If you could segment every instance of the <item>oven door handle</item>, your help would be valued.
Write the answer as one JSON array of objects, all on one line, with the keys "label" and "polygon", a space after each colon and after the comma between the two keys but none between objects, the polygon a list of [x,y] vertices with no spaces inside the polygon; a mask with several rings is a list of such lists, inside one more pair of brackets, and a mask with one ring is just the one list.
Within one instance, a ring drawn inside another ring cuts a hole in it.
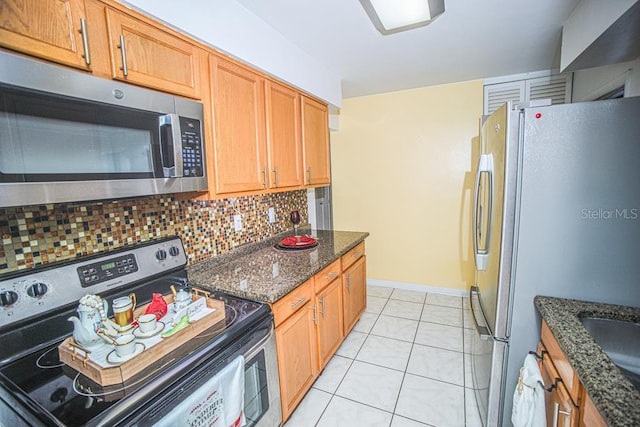
[{"label": "oven door handle", "polygon": [[244,356],[245,360],[249,360],[258,353],[267,342],[273,337],[274,333],[274,327],[273,322],[271,322],[268,334],[263,338],[249,350],[248,350]]},{"label": "oven door handle", "polygon": [[164,178],[183,177],[183,159],[182,152],[183,150],[179,116],[176,114],[167,114],[159,117],[160,137],[160,151],[163,173]]}]

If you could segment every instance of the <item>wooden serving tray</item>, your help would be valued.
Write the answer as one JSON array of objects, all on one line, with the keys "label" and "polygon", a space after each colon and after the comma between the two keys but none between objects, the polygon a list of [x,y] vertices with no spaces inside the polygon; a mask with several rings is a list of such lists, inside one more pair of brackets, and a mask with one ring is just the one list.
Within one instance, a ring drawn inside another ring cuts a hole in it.
[{"label": "wooden serving tray", "polygon": [[[58,347],[60,360],[100,385],[105,386],[123,383],[175,349],[214,325],[225,320],[225,309],[224,302],[207,296],[199,295],[203,292],[195,289],[196,293],[192,297],[194,301],[198,298],[206,298],[207,307],[215,309],[215,311],[190,324],[185,328],[171,336],[163,338],[161,342],[145,350],[131,359],[113,367],[104,368],[89,358],[83,348],[78,346],[72,337],[67,338]],[[134,319],[144,313],[148,304],[135,308]],[[163,296],[168,303],[173,303],[173,294]]]}]

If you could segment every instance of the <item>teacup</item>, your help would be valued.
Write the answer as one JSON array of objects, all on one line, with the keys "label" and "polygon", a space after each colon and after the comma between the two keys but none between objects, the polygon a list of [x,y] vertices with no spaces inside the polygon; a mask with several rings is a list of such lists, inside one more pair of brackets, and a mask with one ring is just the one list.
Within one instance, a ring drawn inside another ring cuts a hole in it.
[{"label": "teacup", "polygon": [[133,320],[133,314],[136,304],[136,297],[133,293],[127,296],[114,299],[112,303],[113,310],[116,323],[120,326],[125,326],[130,324]]},{"label": "teacup", "polygon": [[145,314],[138,317],[137,321],[139,326],[140,332],[147,334],[152,332],[156,330],[157,324],[156,314]]},{"label": "teacup", "polygon": [[131,355],[135,350],[136,345],[135,336],[132,334],[125,334],[115,338],[115,351],[118,356],[122,358]]}]

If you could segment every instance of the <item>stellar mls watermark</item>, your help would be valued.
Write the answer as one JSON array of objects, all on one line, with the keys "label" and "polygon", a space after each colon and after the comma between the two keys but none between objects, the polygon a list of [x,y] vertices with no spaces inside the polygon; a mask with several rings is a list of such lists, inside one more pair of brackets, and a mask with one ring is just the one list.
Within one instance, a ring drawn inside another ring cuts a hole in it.
[{"label": "stellar mls watermark", "polygon": [[636,208],[607,209],[602,208],[592,209],[585,208],[581,210],[581,219],[586,220],[636,220],[640,218],[640,209]]}]

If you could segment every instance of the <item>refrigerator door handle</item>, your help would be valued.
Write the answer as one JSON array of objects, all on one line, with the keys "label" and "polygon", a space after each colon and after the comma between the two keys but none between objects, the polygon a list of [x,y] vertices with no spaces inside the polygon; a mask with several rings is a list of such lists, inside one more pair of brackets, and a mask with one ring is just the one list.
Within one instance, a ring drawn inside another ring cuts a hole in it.
[{"label": "refrigerator door handle", "polygon": [[[476,317],[476,308],[474,301],[479,301],[479,291],[477,286],[471,286],[470,288],[469,299],[471,307],[471,313],[475,328],[478,333],[481,340],[493,340],[493,336],[491,332],[487,326],[481,326]],[[483,318],[483,325],[487,325]],[[477,309],[480,310],[480,308],[478,305]]]},{"label": "refrigerator door handle", "polygon": [[[482,271],[487,269],[491,231],[491,221],[493,201],[493,179],[494,169],[493,156],[490,154],[482,154],[479,159],[475,183],[473,218],[473,222],[475,227],[473,239],[475,264],[477,270]],[[485,244],[483,249],[479,248],[479,236],[483,231],[483,220],[484,216],[480,204],[480,191],[481,177],[483,173],[488,174],[488,183],[489,189],[487,221],[486,230],[484,230],[485,236]]]}]

